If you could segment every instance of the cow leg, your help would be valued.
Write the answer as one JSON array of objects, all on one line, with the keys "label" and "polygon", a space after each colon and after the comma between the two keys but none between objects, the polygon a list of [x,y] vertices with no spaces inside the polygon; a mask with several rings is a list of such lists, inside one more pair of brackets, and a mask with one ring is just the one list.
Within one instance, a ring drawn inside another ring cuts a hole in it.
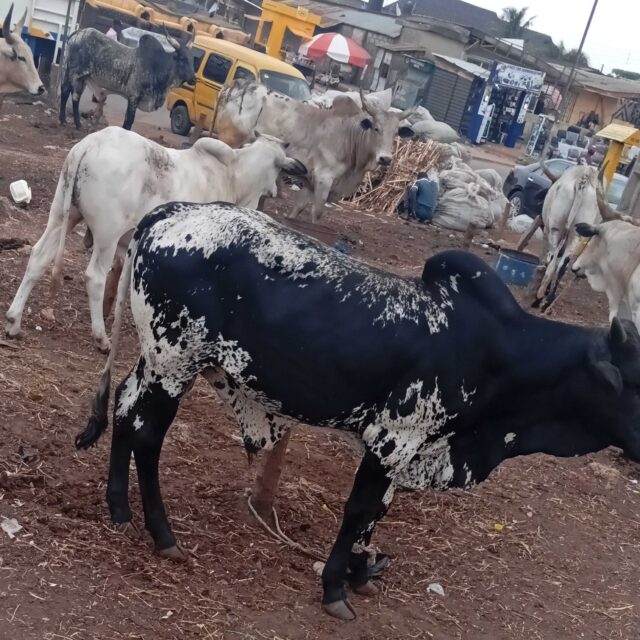
[{"label": "cow leg", "polygon": [[[21,320],[25,305],[33,288],[53,261],[57,252],[61,227],[60,220],[50,220],[44,233],[32,249],[24,276],[7,314],[6,334],[13,337],[17,336],[21,330]],[[68,222],[70,230],[78,221],[75,217]]]},{"label": "cow leg", "polygon": [[172,397],[159,383],[146,383],[145,360],[141,357],[136,366],[118,387],[114,415],[114,426],[107,493],[107,498],[112,520],[116,524],[125,525],[131,521],[132,516],[128,499],[129,466],[132,452],[134,456],[145,517],[145,526],[154,541],[156,550],[162,555],[173,559],[182,560],[186,559],[184,552],[178,547],[168,521],[161,494],[159,480],[159,459],[165,435],[176,414],[182,394],[189,384],[177,384],[183,391]]},{"label": "cow leg", "polygon": [[371,593],[373,589],[368,582],[365,565],[360,562],[354,567],[351,555],[353,551],[359,552],[360,548],[354,546],[369,543],[375,524],[385,513],[390,503],[392,495],[392,483],[380,461],[373,453],[367,451],[359,467],[351,493],[345,507],[343,521],[337,537],[322,574],[323,590],[322,604],[324,609],[331,615],[343,619],[355,619],[355,613],[347,601],[344,584],[351,559],[354,571],[350,581],[355,589],[365,593]]},{"label": "cow leg", "polygon": [[138,99],[135,97],[129,97],[127,101],[127,108],[123,125],[123,129],[129,130],[131,129],[134,121],[138,104]]},{"label": "cow leg", "polygon": [[313,224],[317,223],[322,215],[329,197],[332,184],[332,179],[321,178],[323,179],[318,180],[314,186],[314,198],[312,207],[311,218]]},{"label": "cow leg", "polygon": [[80,111],[79,107],[81,96],[84,90],[85,86],[85,80],[75,80],[72,85],[72,103],[74,122],[75,126],[79,129],[81,126]]},{"label": "cow leg", "polygon": [[112,266],[107,276],[104,293],[103,306],[103,316],[106,320],[109,316],[117,294],[117,290],[126,254],[126,247],[122,247],[119,243]]},{"label": "cow leg", "polygon": [[61,97],[59,117],[59,121],[62,125],[66,124],[66,108],[69,96],[71,95],[72,89],[71,83],[65,80],[62,84],[61,89]]},{"label": "cow leg", "polygon": [[86,272],[86,285],[90,309],[92,334],[100,350],[104,352],[108,352],[110,345],[105,326],[103,312],[103,304],[107,275],[114,259],[117,243],[112,243],[105,247],[95,243],[93,251]]}]

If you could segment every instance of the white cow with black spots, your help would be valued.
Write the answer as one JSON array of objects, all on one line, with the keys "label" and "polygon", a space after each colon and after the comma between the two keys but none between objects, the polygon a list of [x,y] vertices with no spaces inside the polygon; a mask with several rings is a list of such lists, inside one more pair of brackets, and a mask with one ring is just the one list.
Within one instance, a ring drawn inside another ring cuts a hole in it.
[{"label": "white cow with black spots", "polygon": [[128,491],[131,453],[137,467],[146,525],[160,554],[177,560],[186,558],[170,528],[161,497],[158,470],[163,440],[184,394],[200,373],[217,391],[236,416],[248,454],[271,448],[285,434],[291,420],[350,432],[363,443],[364,453],[337,538],[322,574],[324,609],[340,619],[356,617],[346,597],[345,580],[356,593],[370,595],[377,590],[370,580],[366,552],[377,521],[386,513],[398,485],[421,488],[469,487],[482,480],[505,458],[537,452],[572,457],[616,444],[635,460],[640,460],[640,336],[632,324],[613,321],[611,331],[570,326],[525,314],[492,269],[474,255],[451,250],[428,259],[421,278],[403,278],[380,271],[281,225],[261,213],[229,205],[173,203],[157,209],[140,221],[128,253],[118,293],[111,351],[87,427],[75,440],[79,449],[93,445],[106,428],[111,375],[129,282],[131,286],[131,307],[140,342],[140,358],[117,389],[107,499],[114,524],[132,527]]},{"label": "white cow with black spots", "polygon": [[217,139],[201,138],[187,151],[166,148],[133,132],[110,126],[84,138],[69,152],[62,169],[45,232],[33,248],[24,278],[6,315],[8,336],[17,336],[21,330],[21,319],[29,294],[48,266],[53,262],[52,287],[54,293],[60,285],[66,234],[82,220],[87,224],[89,241],[93,243],[93,251],[86,273],[92,334],[100,349],[106,351],[110,347],[104,323],[103,304],[107,275],[118,251],[114,278],[116,282],[129,238],[128,234],[145,214],[156,206],[175,200],[188,200],[192,202],[224,201],[255,208],[262,196],[275,196],[277,192],[276,180],[281,170],[301,176],[307,171],[300,162],[287,157],[282,143],[275,138],[259,135],[254,143],[235,151]]}]

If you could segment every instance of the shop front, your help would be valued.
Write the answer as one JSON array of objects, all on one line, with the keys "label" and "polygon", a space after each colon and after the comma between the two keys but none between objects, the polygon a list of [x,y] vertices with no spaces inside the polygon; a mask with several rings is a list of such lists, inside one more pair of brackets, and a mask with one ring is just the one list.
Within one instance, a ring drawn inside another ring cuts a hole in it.
[{"label": "shop front", "polygon": [[544,73],[500,62],[495,62],[482,92],[478,94],[475,103],[471,105],[472,118],[470,123],[468,136],[473,143],[480,144],[488,141],[513,147],[523,134],[526,114],[539,95],[544,81]]}]

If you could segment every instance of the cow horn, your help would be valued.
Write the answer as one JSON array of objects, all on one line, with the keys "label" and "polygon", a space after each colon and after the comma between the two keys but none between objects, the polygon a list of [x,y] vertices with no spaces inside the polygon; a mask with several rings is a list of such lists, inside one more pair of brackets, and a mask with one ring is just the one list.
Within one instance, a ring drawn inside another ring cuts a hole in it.
[{"label": "cow horn", "polygon": [[540,163],[540,167],[545,175],[554,183],[559,179],[559,176],[557,176],[550,171],[546,164],[546,162],[542,154],[541,156]]},{"label": "cow horn", "polygon": [[375,119],[376,116],[367,104],[365,97],[363,93],[362,83],[361,81],[359,88],[359,92],[363,110],[368,113],[371,117]]},{"label": "cow horn", "polygon": [[13,31],[13,34],[19,36],[17,37],[21,37],[24,24],[26,20],[27,12],[27,8],[25,8],[24,12],[21,18],[16,24]]},{"label": "cow horn", "polygon": [[607,163],[604,163],[598,173],[598,179],[596,183],[596,197],[599,211],[603,221],[617,220],[621,218],[620,214],[611,207],[606,200],[603,189],[603,176]]},{"label": "cow horn", "polygon": [[414,114],[415,112],[416,107],[414,106],[407,109],[406,109],[399,114],[399,120],[402,121],[406,119],[410,116]]},{"label": "cow horn", "polygon": [[170,35],[167,30],[166,26],[163,22],[163,26],[164,34],[166,38],[169,43],[176,51],[180,49],[180,45],[179,41]]},{"label": "cow horn", "polygon": [[3,35],[6,41],[10,45],[14,43],[14,39],[11,30],[11,22],[12,14],[14,6],[12,2],[3,24]]}]

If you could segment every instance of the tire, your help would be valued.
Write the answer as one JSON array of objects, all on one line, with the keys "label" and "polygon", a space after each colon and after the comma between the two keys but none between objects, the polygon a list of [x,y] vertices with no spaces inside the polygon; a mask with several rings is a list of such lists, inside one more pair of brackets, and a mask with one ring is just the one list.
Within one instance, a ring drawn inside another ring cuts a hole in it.
[{"label": "tire", "polygon": [[523,204],[522,201],[522,191],[518,190],[511,193],[508,198],[511,205],[510,218],[514,218],[522,213]]},{"label": "tire", "polygon": [[183,104],[179,104],[174,106],[170,113],[171,129],[173,133],[183,136],[188,136],[192,127],[187,107]]}]

